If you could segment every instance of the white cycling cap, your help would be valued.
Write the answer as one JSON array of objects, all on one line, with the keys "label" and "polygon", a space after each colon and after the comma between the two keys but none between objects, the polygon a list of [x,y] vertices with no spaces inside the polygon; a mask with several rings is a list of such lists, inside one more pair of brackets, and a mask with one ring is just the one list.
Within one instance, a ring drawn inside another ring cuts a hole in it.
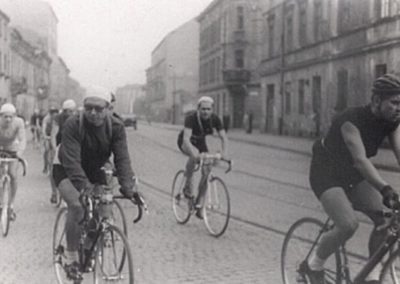
[{"label": "white cycling cap", "polygon": [[105,88],[98,86],[91,86],[87,88],[84,96],[84,100],[87,98],[92,97],[96,97],[104,100],[109,103],[111,102],[111,92]]},{"label": "white cycling cap", "polygon": [[0,114],[6,113],[10,113],[14,114],[16,113],[16,109],[14,105],[10,103],[6,103],[2,105],[0,109]]},{"label": "white cycling cap", "polygon": [[207,96],[204,96],[200,97],[197,104],[198,104],[198,106],[203,102],[208,102],[212,104],[214,104],[214,101],[211,97]]},{"label": "white cycling cap", "polygon": [[70,109],[68,110],[72,110],[76,108],[76,104],[74,100],[70,99],[66,100],[65,100],[62,105],[62,109],[66,110]]}]

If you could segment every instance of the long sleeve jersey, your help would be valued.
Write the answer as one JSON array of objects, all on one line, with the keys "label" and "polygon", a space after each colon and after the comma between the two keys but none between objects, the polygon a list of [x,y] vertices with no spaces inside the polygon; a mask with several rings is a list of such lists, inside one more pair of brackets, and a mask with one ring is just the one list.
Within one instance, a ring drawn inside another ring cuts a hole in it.
[{"label": "long sleeve jersey", "polygon": [[101,168],[113,153],[118,180],[122,188],[131,188],[135,185],[133,179],[134,174],[131,165],[128,149],[125,129],[121,121],[110,115],[112,131],[112,136],[108,135],[109,131],[107,128],[108,123],[104,123],[100,126],[95,126],[90,124],[83,118],[83,131],[79,131],[79,115],[74,115],[67,120],[63,126],[61,142],[59,153],[59,159],[68,177],[76,188],[80,190],[84,188],[90,183],[104,183],[104,176]]}]

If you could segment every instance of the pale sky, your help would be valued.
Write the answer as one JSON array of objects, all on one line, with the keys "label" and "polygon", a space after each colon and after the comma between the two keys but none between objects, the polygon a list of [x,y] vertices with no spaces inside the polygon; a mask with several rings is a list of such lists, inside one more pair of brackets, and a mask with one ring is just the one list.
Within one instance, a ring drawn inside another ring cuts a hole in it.
[{"label": "pale sky", "polygon": [[84,86],[90,84],[101,85],[111,89],[130,83],[145,83],[145,71],[150,65],[151,52],[163,38],[169,32],[197,16],[205,9],[212,0],[47,0],[52,6],[59,20],[58,29],[58,52],[71,70],[71,76],[76,79]]}]

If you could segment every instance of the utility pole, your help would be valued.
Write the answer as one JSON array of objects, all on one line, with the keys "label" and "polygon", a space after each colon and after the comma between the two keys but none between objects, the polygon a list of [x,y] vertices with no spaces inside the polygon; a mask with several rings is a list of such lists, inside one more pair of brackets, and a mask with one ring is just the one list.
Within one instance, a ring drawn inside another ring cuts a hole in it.
[{"label": "utility pole", "polygon": [[176,92],[176,76],[174,71],[173,74],[173,82],[172,99],[172,117],[172,124],[176,124],[176,96],[175,98]]},{"label": "utility pole", "polygon": [[281,45],[280,76],[280,85],[281,107],[281,112],[279,122],[279,134],[282,135],[283,133],[284,124],[285,106],[284,83],[285,69],[284,71],[285,65],[285,20],[286,22],[285,15],[285,2],[287,1],[283,1],[282,4],[282,18],[281,16],[282,22],[281,41]]}]

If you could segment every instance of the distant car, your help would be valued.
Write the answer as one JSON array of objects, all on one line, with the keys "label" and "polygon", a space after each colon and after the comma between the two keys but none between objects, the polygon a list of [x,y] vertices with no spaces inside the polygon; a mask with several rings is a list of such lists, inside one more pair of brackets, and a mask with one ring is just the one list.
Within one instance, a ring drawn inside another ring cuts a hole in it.
[{"label": "distant car", "polygon": [[120,115],[123,120],[125,127],[127,127],[132,126],[136,131],[137,127],[137,119],[136,115],[132,114],[122,114]]}]

